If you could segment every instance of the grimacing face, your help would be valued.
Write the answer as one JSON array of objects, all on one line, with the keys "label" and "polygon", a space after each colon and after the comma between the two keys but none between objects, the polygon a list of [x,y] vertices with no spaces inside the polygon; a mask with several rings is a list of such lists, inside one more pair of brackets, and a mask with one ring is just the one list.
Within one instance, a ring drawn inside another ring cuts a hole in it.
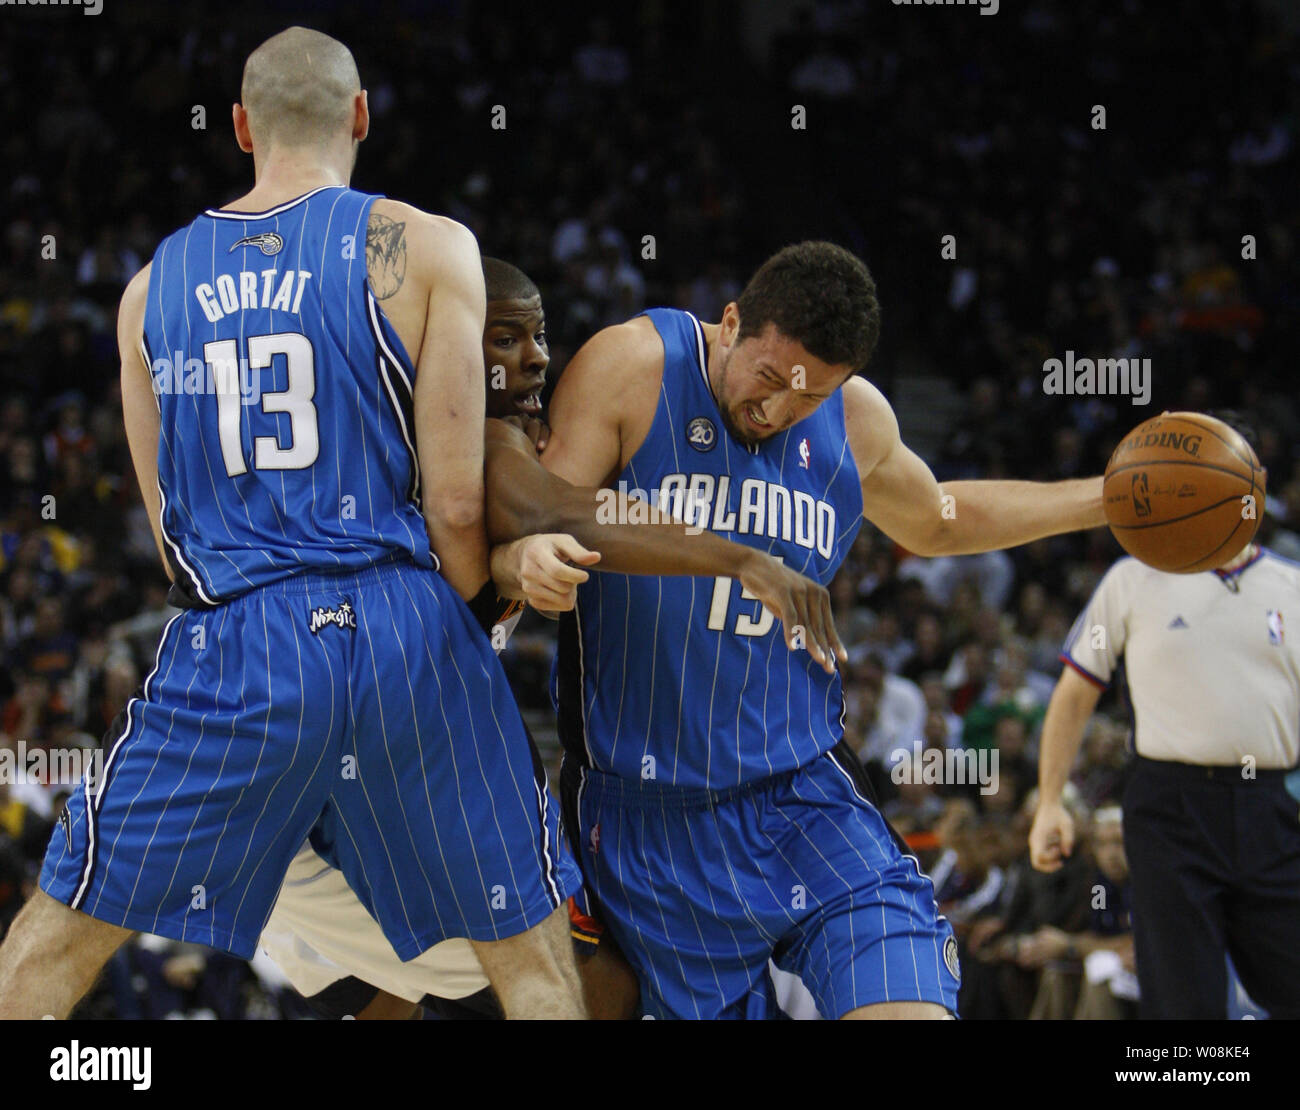
[{"label": "grimacing face", "polygon": [[809,353],[801,343],[783,335],[770,321],[761,332],[737,343],[739,312],[734,302],[725,309],[718,339],[723,351],[721,366],[711,382],[724,424],[731,435],[744,444],[759,444],[806,418],[851,375],[851,366],[827,364]]},{"label": "grimacing face", "polygon": [[[540,294],[524,299],[489,300],[487,304],[483,342],[483,349],[487,379],[486,414],[494,418],[512,415],[540,416],[542,410],[540,395],[545,384],[549,355],[545,330],[545,318]],[[504,388],[494,388],[494,378],[500,384],[500,375],[493,369],[498,366],[504,368]]]}]

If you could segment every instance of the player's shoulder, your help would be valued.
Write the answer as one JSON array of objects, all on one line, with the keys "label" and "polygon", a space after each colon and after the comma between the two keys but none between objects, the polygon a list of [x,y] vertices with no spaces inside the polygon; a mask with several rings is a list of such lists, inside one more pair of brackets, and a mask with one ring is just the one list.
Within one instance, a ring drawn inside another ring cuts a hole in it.
[{"label": "player's shoulder", "polygon": [[140,331],[139,324],[143,321],[148,295],[149,283],[153,265],[151,260],[129,280],[125,288],[119,303],[118,319],[120,328],[131,326],[134,331]]},{"label": "player's shoulder", "polygon": [[[422,252],[426,250],[436,251],[473,246],[477,251],[477,239],[469,228],[454,219],[425,211],[407,203],[386,197],[377,197],[371,206],[368,220],[367,245],[397,237],[405,238],[417,258],[426,257]],[[436,260],[438,255],[432,254],[429,259]],[[417,246],[421,252],[414,252]]]},{"label": "player's shoulder", "polygon": [[128,282],[123,292],[121,301],[124,305],[128,303],[137,304],[142,303],[147,296],[148,286],[153,264],[151,260],[143,266]]},{"label": "player's shoulder", "polygon": [[469,288],[482,282],[480,257],[476,238],[466,226],[452,219],[424,211],[412,205],[385,197],[374,199],[368,216],[366,236],[366,262],[368,279],[377,299],[391,302],[385,307],[390,313],[400,311],[391,300],[405,287],[408,291],[401,296],[416,299],[411,303],[421,305],[428,290],[439,288]]},{"label": "player's shoulder", "polygon": [[617,351],[626,358],[636,363],[647,364],[661,363],[664,356],[664,343],[650,316],[641,314],[623,322],[605,327],[593,335],[584,346],[603,351]]},{"label": "player's shoulder", "polygon": [[891,404],[881,391],[867,379],[859,374],[854,374],[845,381],[841,388],[844,410],[845,430],[859,470],[864,474],[885,456],[900,439],[899,425]]},{"label": "player's shoulder", "polygon": [[600,390],[600,394],[615,399],[625,391],[638,395],[658,390],[662,374],[665,353],[662,339],[650,318],[644,315],[600,329],[584,343],[562,375],[561,382],[569,392],[578,387]]},{"label": "player's shoulder", "polygon": [[524,430],[514,423],[505,419],[488,417],[485,421],[485,447],[489,453],[494,450],[508,450],[533,456],[537,453],[528,435]]},{"label": "player's shoulder", "polygon": [[886,418],[894,419],[892,407],[881,391],[866,378],[859,374],[853,374],[843,384],[841,388],[845,406],[846,418],[865,419],[869,420]]}]

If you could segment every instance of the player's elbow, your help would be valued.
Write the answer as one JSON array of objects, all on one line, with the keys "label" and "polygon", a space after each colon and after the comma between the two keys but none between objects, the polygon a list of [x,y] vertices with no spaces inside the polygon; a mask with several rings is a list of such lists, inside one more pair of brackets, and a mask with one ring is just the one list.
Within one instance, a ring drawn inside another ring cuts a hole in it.
[{"label": "player's elbow", "polygon": [[906,538],[901,538],[899,542],[910,552],[921,557],[932,558],[959,553],[957,537],[950,526],[953,522],[939,519],[924,527],[917,527],[911,530]]},{"label": "player's elbow", "polygon": [[436,523],[452,529],[461,530],[469,529],[482,524],[484,517],[484,503],[481,490],[476,491],[459,491],[434,497],[425,514]]}]

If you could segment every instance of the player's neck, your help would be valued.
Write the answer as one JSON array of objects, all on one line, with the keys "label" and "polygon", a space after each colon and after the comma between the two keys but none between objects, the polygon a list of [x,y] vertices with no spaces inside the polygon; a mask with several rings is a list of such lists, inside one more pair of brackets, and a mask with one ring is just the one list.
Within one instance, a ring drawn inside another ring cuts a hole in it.
[{"label": "player's neck", "polygon": [[238,211],[261,211],[296,198],[321,187],[347,185],[350,179],[350,172],[345,172],[344,167],[328,157],[309,152],[287,151],[274,151],[263,161],[255,158],[255,184],[252,190],[225,207]]},{"label": "player's neck", "polygon": [[701,321],[700,324],[705,343],[705,350],[706,358],[705,369],[710,388],[716,395],[716,388],[714,384],[715,367],[714,363],[718,357],[718,349],[717,340],[720,330],[720,324],[712,324]]}]

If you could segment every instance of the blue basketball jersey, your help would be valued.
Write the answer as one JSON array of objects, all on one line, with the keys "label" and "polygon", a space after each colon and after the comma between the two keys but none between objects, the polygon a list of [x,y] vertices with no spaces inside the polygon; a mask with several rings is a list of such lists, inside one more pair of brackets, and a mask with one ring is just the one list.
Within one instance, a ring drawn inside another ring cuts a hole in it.
[{"label": "blue basketball jersey", "polygon": [[144,356],[150,367],[161,420],[158,469],[165,547],[178,585],[187,598],[198,603],[218,603],[296,572],[358,569],[396,558],[435,568],[421,509],[413,423],[414,366],[368,288],[366,263],[367,221],[374,196],[330,185],[259,214],[209,210],[161,242],[152,262],[144,327]]},{"label": "blue basketball jersey", "polygon": [[[569,754],[583,764],[630,779],[717,790],[801,767],[835,746],[844,733],[840,675],[827,675],[806,650],[788,651],[780,625],[732,578],[630,576],[596,572],[579,588],[577,607],[562,622],[556,686],[561,734]],[[838,390],[808,418],[758,445],[746,446],[727,433],[707,379],[704,334],[694,315],[677,309],[647,311],[662,339],[666,353],[660,394],[650,433],[617,480],[616,488],[641,492],[659,507],[732,540],[770,553],[822,585],[829,583],[853,542],[863,516],[859,476],[847,442],[842,395]]]}]

